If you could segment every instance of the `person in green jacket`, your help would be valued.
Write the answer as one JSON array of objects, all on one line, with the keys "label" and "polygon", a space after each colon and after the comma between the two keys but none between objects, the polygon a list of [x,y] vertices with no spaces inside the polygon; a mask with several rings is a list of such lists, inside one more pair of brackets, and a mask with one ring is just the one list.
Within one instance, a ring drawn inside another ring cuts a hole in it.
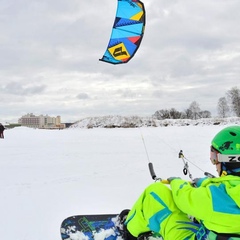
[{"label": "person in green jacket", "polygon": [[168,178],[169,187],[160,182],[156,182],[147,187],[136,202],[131,210],[124,211],[119,215],[124,224],[124,240],[146,239],[149,234],[161,237],[165,240],[231,240],[240,239],[240,126],[231,126],[223,129],[214,137],[211,143],[210,155],[210,159],[217,169],[219,177],[196,179],[193,183],[179,178],[173,177]]}]

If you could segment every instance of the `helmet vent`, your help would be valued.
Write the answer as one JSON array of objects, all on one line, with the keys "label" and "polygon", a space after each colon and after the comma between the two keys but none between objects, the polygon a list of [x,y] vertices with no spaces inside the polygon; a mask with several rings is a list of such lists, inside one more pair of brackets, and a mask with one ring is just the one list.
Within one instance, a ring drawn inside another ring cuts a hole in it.
[{"label": "helmet vent", "polygon": [[236,136],[237,134],[233,132],[231,132],[230,133],[232,136]]}]

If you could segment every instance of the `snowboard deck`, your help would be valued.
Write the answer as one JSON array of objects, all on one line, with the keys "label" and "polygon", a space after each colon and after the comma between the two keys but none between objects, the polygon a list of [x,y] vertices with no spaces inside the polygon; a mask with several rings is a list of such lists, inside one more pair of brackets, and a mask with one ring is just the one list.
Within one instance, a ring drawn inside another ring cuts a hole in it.
[{"label": "snowboard deck", "polygon": [[[64,220],[61,225],[61,234],[62,240],[124,240],[122,233],[122,227],[119,222],[118,214],[100,214],[96,215],[78,215],[69,217]],[[154,240],[161,240],[162,238],[158,235],[152,235],[143,239]]]},{"label": "snowboard deck", "polygon": [[118,214],[102,214],[104,215],[98,214],[100,215],[82,215],[72,216],[67,218],[62,222],[61,227],[61,234],[62,240],[122,240],[121,234],[119,230]]}]

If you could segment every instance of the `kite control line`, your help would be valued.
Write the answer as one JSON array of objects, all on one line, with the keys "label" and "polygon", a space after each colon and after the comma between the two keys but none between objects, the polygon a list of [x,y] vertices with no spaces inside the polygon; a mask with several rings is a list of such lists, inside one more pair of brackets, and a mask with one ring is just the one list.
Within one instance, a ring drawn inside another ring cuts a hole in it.
[{"label": "kite control line", "polygon": [[181,149],[179,153],[179,158],[182,158],[184,166],[183,171],[184,175],[187,175],[188,174],[190,179],[193,180],[192,174],[190,173],[189,166],[187,161],[188,161],[197,168],[204,173],[205,176],[209,178],[214,178],[216,177],[212,174],[208,172],[206,172],[195,164],[186,158],[185,157],[183,154],[183,152]]},{"label": "kite control line", "polygon": [[[184,175],[188,175],[192,182],[194,182],[194,180],[189,168],[188,161],[194,165],[200,170],[205,173],[204,174],[204,175],[210,178],[214,178],[215,176],[210,173],[206,172],[205,172],[196,165],[185,158],[185,157],[182,150],[181,149],[178,156],[182,159],[184,165],[183,170]],[[154,170],[152,162],[150,162],[150,160],[146,145],[143,136],[141,132],[142,141],[144,146],[144,147],[148,162],[148,166],[150,173],[151,176],[154,181],[159,181],[165,184],[169,184],[169,181],[167,180],[162,179],[158,177],[157,176]]]},{"label": "kite control line", "polygon": [[[180,157],[183,161],[184,166],[183,171],[184,175],[187,175],[187,173],[190,179],[191,179],[191,183],[194,184],[194,180],[191,173],[190,172],[188,163],[186,158],[184,157],[183,152],[181,149],[179,153],[179,159]],[[165,184],[169,184],[169,181],[164,179],[162,179],[158,177],[157,176],[154,170],[153,165],[150,161],[149,161],[148,165],[151,176],[154,181],[159,181]],[[215,178],[215,176],[210,173],[206,172],[204,172],[204,175],[209,178]]]},{"label": "kite control line", "polygon": [[192,174],[190,172],[187,160],[186,159],[183,154],[183,152],[181,149],[179,153],[179,159],[180,157],[183,161],[184,166],[183,171],[184,175],[187,175],[187,173],[189,177],[192,181],[193,179]]},{"label": "kite control line", "polygon": [[[183,161],[184,166],[183,171],[184,175],[185,175],[189,174],[188,175],[191,180],[191,185],[192,183],[194,187],[194,180],[191,173],[190,172],[188,164],[187,159],[184,157],[183,152],[181,149],[179,153],[179,159],[180,157]],[[153,180],[158,181],[159,181],[165,184],[169,184],[170,182],[168,180],[162,179],[158,177],[157,176],[154,170],[153,165],[150,161],[149,161],[148,165],[151,176]],[[210,173],[206,172],[204,172],[204,175],[207,177],[211,178],[215,178],[215,176]],[[201,170],[200,167],[199,169]]]}]

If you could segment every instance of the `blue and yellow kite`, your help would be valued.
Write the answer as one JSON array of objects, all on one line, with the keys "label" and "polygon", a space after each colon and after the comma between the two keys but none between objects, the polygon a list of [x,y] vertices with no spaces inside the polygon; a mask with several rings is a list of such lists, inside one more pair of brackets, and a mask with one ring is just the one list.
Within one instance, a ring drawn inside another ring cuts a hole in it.
[{"label": "blue and yellow kite", "polygon": [[142,40],[144,32],[146,18],[144,5],[141,1],[137,0],[118,0],[118,4],[115,21],[113,27],[111,37],[106,51],[103,57],[98,60],[114,64],[127,63],[134,55],[138,49]]}]

